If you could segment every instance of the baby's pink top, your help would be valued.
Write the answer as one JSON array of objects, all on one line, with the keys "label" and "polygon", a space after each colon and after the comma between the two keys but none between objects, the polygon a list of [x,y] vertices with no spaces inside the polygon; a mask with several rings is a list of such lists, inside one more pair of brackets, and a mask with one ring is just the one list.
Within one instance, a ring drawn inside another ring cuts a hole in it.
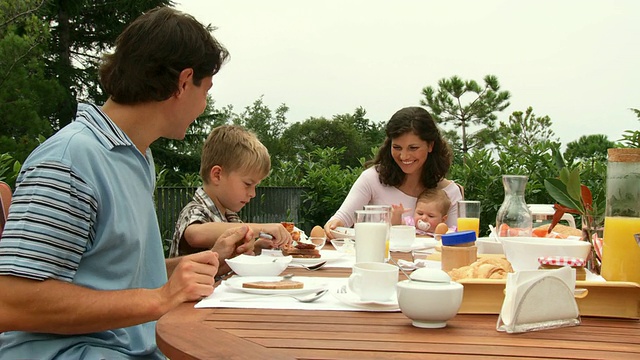
[{"label": "baby's pink top", "polygon": [[[329,219],[340,219],[343,223],[345,227],[352,227],[355,221],[355,210],[359,210],[363,209],[364,205],[384,205],[401,204],[406,209],[408,208],[415,209],[417,198],[406,194],[394,187],[381,184],[374,166],[372,166],[362,172],[351,188],[346,198],[341,206],[335,214]],[[458,186],[452,181],[443,189],[448,196],[451,202],[451,206],[449,210],[447,219],[445,223],[450,227],[457,224],[457,202],[463,199]]]}]

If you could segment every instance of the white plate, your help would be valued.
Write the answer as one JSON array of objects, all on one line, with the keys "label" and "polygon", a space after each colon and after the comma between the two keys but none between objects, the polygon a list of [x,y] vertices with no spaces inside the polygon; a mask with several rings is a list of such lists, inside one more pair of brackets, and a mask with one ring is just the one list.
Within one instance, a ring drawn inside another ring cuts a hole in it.
[{"label": "white plate", "polygon": [[334,250],[320,250],[321,258],[292,258],[291,263],[296,264],[313,265],[322,262],[326,261],[327,263],[338,260],[344,256],[344,254]]},{"label": "white plate", "polygon": [[350,291],[348,285],[342,285],[331,290],[330,293],[337,299],[344,304],[356,307],[369,309],[392,310],[399,310],[399,306],[397,300],[397,296],[395,293],[390,300],[386,301],[367,301],[361,300],[358,295]]},{"label": "white plate", "polygon": [[351,238],[355,238],[355,228],[338,227],[335,229],[331,230],[331,232],[336,239]]},{"label": "white plate", "polygon": [[233,289],[252,294],[266,295],[273,294],[302,294],[317,291],[328,286],[324,283],[323,283],[317,279],[306,277],[295,277],[291,280],[302,282],[304,285],[302,289],[263,289],[243,288],[242,284],[246,282],[265,281],[275,281],[282,280],[282,277],[266,277],[262,276],[244,277],[235,276],[222,282],[227,286]]},{"label": "white plate", "polygon": [[409,252],[415,250],[433,248],[440,244],[438,241],[432,238],[418,238],[409,246],[396,246],[390,245],[389,251],[394,252]]}]

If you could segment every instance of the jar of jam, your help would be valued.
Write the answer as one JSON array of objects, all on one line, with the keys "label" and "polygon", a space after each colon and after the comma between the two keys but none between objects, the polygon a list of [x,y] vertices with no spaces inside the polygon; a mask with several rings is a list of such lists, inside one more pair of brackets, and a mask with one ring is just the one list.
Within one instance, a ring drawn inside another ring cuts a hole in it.
[{"label": "jar of jam", "polygon": [[576,280],[586,280],[586,271],[584,267],[586,263],[585,259],[573,257],[559,256],[548,256],[546,257],[539,257],[538,261],[540,265],[539,268],[541,270],[547,270],[558,269],[562,267],[567,266],[574,268],[576,271]]}]

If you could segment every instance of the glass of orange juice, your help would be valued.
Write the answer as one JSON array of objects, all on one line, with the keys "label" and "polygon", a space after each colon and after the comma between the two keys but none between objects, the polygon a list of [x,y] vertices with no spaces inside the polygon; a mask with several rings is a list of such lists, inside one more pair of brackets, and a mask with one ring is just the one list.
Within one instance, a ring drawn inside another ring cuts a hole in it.
[{"label": "glass of orange juice", "polygon": [[476,236],[479,237],[480,219],[481,205],[480,201],[467,201],[463,200],[458,202],[458,212],[457,227],[457,231],[472,230],[476,231]]}]

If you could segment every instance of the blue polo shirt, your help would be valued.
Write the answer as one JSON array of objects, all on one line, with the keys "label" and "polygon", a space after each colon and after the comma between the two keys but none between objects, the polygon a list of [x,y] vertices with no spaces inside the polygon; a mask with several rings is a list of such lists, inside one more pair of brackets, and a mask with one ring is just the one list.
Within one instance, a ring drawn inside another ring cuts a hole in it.
[{"label": "blue polo shirt", "polygon": [[[9,275],[38,280],[55,279],[98,290],[113,290],[162,287],[167,280],[162,244],[153,201],[155,174],[153,159],[149,150],[143,155],[125,134],[96,105],[80,103],[76,120],[51,137],[35,150],[24,163],[18,178],[8,220],[0,242],[0,275]],[[55,358],[94,359],[164,358],[155,343],[155,321],[130,327],[73,336],[12,331],[0,334],[0,359],[51,359]]]}]

